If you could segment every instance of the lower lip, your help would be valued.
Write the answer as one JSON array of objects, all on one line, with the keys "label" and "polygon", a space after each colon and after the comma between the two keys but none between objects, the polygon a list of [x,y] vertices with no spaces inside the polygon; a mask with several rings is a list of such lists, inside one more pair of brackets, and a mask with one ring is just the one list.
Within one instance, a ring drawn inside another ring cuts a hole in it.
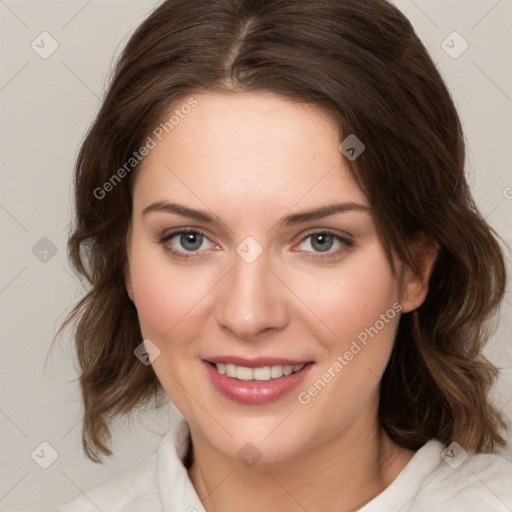
[{"label": "lower lip", "polygon": [[266,404],[276,400],[290,392],[302,382],[311,369],[312,363],[306,364],[303,369],[293,374],[276,379],[272,379],[267,381],[244,381],[229,377],[218,372],[210,363],[203,361],[207,373],[214,386],[221,394],[230,399],[241,404],[260,405]]}]

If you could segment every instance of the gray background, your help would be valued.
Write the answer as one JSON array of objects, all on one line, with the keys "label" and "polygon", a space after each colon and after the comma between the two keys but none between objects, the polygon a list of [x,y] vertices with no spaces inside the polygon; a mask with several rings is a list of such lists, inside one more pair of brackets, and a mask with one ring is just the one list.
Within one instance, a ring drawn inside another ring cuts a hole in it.
[{"label": "gray background", "polygon": [[[1,66],[0,70],[1,156],[0,222],[2,237],[0,276],[0,303],[2,318],[2,343],[0,401],[0,511],[51,511],[56,504],[65,502],[142,462],[155,449],[160,438],[176,419],[171,409],[139,414],[130,424],[120,423],[114,433],[115,456],[100,466],[88,461],[81,452],[80,439],[81,405],[69,335],[63,337],[44,366],[51,342],[62,317],[83,293],[80,283],[71,275],[66,258],[66,239],[71,212],[71,178],[74,159],[83,136],[97,110],[113,60],[132,31],[159,2],[148,0],[127,1],[115,0],[0,0]],[[396,5],[409,17],[446,79],[461,114],[468,143],[468,174],[477,202],[484,215],[510,246],[512,239],[512,175],[509,162],[512,137],[512,69],[510,65],[512,0],[395,0]],[[493,361],[503,368],[498,385],[493,394],[497,404],[512,418],[512,394],[511,295],[509,291],[502,310],[500,327],[486,351]],[[44,60],[39,54],[52,48],[50,38],[39,35],[46,30],[59,45],[55,52]],[[46,470],[38,465],[51,462],[52,449],[38,446],[46,440],[59,456]],[[458,57],[464,46],[463,39],[449,35],[456,30],[470,46]],[[503,454],[512,460],[512,448]]]}]

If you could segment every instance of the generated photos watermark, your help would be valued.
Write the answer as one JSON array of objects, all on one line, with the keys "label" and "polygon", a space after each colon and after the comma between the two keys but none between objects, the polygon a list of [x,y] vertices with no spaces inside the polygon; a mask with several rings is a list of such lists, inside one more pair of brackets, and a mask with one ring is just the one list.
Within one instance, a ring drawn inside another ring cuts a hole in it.
[{"label": "generated photos watermark", "polygon": [[352,340],[350,347],[342,355],[338,355],[336,359],[322,375],[305,391],[299,393],[297,398],[300,404],[306,405],[324,389],[349,363],[369,342],[369,338],[373,339],[384,329],[386,325],[400,313],[402,309],[402,304],[395,302],[385,313],[381,314],[378,320],[371,326],[366,328],[357,335],[356,339]]},{"label": "generated photos watermark", "polygon": [[131,157],[107,180],[101,186],[94,189],[93,194],[96,199],[101,200],[119,184],[157,145],[163,139],[164,135],[170,133],[198,104],[197,98],[191,97],[186,103],[182,104],[179,108],[175,109],[167,121],[160,123],[147,138],[144,144],[138,150],[133,152]]}]

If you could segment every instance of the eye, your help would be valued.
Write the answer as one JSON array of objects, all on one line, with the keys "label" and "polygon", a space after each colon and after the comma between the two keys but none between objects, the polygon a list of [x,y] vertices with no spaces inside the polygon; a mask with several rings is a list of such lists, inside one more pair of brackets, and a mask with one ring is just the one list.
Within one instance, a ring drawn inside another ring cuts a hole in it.
[{"label": "eye", "polygon": [[329,256],[337,254],[345,249],[353,246],[353,242],[349,239],[328,231],[322,231],[309,234],[303,238],[298,246],[301,251],[314,253],[314,256],[320,257],[324,254]]},{"label": "eye", "polygon": [[160,239],[160,243],[170,252],[177,257],[186,258],[192,256],[209,248],[214,245],[203,233],[197,230],[189,229],[180,229],[167,234]]}]

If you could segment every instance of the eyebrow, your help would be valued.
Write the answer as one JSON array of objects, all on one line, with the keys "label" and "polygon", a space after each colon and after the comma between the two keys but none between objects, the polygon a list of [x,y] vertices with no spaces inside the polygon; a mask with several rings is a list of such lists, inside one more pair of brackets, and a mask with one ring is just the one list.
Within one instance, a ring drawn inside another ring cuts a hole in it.
[{"label": "eyebrow", "polygon": [[[370,207],[362,204],[350,202],[338,203],[324,206],[285,216],[278,221],[277,225],[293,225],[321,219],[325,217],[340,213],[352,212],[357,211],[369,213],[371,211]],[[151,204],[142,211],[142,216],[146,215],[152,212],[163,212],[172,213],[198,221],[214,225],[224,224],[217,215],[211,215],[205,211],[190,208],[175,202],[160,201]]]},{"label": "eyebrow", "polygon": [[279,221],[279,225],[293,225],[321,219],[325,217],[339,213],[353,212],[356,211],[370,213],[370,207],[359,203],[348,202],[346,203],[339,203],[328,205],[313,209],[289,215],[284,217]]}]

